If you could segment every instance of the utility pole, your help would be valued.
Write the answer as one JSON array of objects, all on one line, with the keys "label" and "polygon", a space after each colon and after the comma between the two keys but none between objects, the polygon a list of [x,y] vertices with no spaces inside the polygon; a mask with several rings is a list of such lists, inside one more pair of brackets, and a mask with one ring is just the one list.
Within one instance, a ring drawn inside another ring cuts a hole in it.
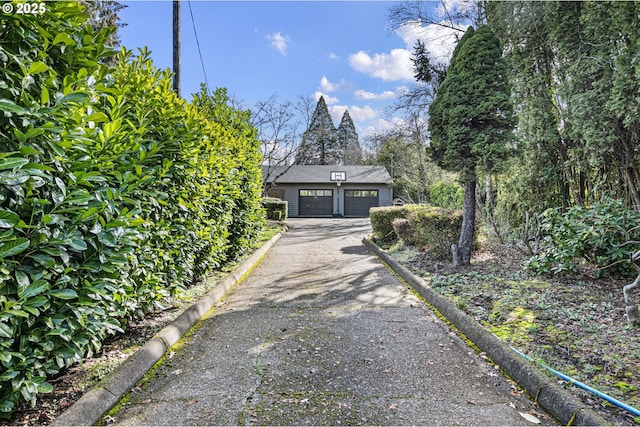
[{"label": "utility pole", "polygon": [[181,96],[180,77],[180,58],[181,54],[180,49],[180,0],[173,0],[173,71],[174,75],[173,82],[173,88],[179,98]]}]

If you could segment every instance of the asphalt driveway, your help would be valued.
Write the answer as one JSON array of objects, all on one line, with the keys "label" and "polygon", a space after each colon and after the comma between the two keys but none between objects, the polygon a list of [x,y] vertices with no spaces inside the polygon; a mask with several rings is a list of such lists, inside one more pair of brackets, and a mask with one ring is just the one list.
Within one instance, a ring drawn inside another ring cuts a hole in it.
[{"label": "asphalt driveway", "polygon": [[[362,245],[361,238],[371,232],[368,219],[289,219],[290,230],[267,254],[260,264],[177,347],[167,360],[144,382],[135,387],[113,418],[117,425],[523,425],[529,422],[519,414],[539,411],[533,403],[514,390],[513,386],[463,342],[440,320],[394,275]],[[542,424],[554,423],[543,416]]]}]

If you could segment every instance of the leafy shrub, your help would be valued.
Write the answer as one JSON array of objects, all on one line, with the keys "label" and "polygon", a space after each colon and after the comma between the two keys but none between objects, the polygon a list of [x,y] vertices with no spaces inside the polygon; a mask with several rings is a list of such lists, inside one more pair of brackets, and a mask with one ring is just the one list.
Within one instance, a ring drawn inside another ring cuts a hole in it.
[{"label": "leafy shrub", "polygon": [[369,217],[372,225],[373,233],[375,238],[384,243],[389,243],[397,240],[398,236],[394,233],[393,222],[396,218],[405,218],[406,216],[407,205],[400,206],[376,207],[370,209],[370,213]]},{"label": "leafy shrub", "polygon": [[[250,111],[238,111],[233,108],[227,94],[226,89],[217,89],[212,96],[208,96],[206,86],[202,85],[202,91],[194,96],[193,106],[205,115],[206,119],[213,124],[212,133],[209,137],[215,150],[224,156],[224,160],[213,158],[209,159],[209,166],[217,173],[209,178],[214,184],[221,181],[220,177],[226,176],[228,182],[224,192],[219,191],[219,184],[198,194],[211,196],[217,193],[217,201],[223,203],[230,203],[230,222],[221,222],[227,225],[229,234],[226,256],[233,259],[246,248],[264,226],[265,214],[262,204],[262,178],[261,165],[262,157],[260,143],[257,136],[257,131],[251,124]],[[212,219],[218,221],[221,213],[219,209],[211,211]],[[205,147],[205,156],[210,148]],[[199,168],[198,163],[194,162],[194,167]]]},{"label": "leafy shrub", "polygon": [[205,87],[191,105],[178,98],[172,90],[170,71],[157,71],[144,50],[138,58],[123,50],[117,67],[111,71],[97,61],[110,53],[104,46],[111,30],[93,31],[84,25],[87,17],[78,2],[50,2],[39,19],[48,26],[34,25],[31,17],[16,14],[3,16],[7,23],[0,28],[0,115],[0,139],[4,147],[0,155],[0,379],[0,417],[9,417],[21,399],[33,404],[38,393],[52,390],[46,378],[99,350],[105,337],[122,330],[129,318],[138,317],[160,305],[164,299],[243,250],[264,223],[261,205],[260,152],[255,129],[250,125],[248,113],[232,109],[223,89],[210,96]]},{"label": "leafy shrub", "polygon": [[[628,209],[622,200],[612,200],[595,204],[588,208],[575,206],[563,212],[559,209],[548,209],[541,216],[541,228],[544,235],[544,250],[530,259],[527,268],[538,273],[546,273],[575,272],[581,261],[585,261],[589,264],[599,268],[621,273],[633,273],[631,265],[627,262],[640,241],[640,212]],[[625,244],[625,242],[636,242],[633,244]]]},{"label": "leafy shrub", "polygon": [[463,215],[461,210],[453,210],[427,206],[419,206],[419,208],[413,207],[410,208],[407,217],[411,234],[411,244],[429,251],[432,255],[443,257],[448,255],[452,244],[457,243],[459,237],[462,224]]},{"label": "leafy shrub", "polygon": [[440,181],[442,182],[437,182],[429,186],[427,190],[429,195],[429,200],[432,205],[447,209],[462,209],[464,200],[464,190],[460,185],[453,183],[449,183]]},{"label": "leafy shrub", "polygon": [[263,205],[265,209],[266,213],[266,218],[270,220],[278,221],[282,221],[287,219],[288,213],[288,201],[279,199],[280,198],[265,197],[263,200]]},{"label": "leafy shrub", "polygon": [[372,208],[370,214],[374,236],[384,242],[389,243],[399,239],[408,245],[426,249],[436,256],[446,256],[450,251],[450,246],[457,241],[460,232],[462,221],[462,211],[444,209],[427,205],[416,205],[409,204],[402,206]]},{"label": "leafy shrub", "polygon": [[7,15],[1,30],[0,61],[4,63],[0,71],[0,138],[3,148],[0,158],[0,371],[0,418],[16,410],[20,398],[33,404],[38,393],[52,390],[45,378],[98,349],[107,334],[122,330],[118,317],[124,315],[117,290],[129,286],[130,255],[135,249],[137,236],[135,219],[130,210],[110,202],[105,177],[100,173],[98,165],[90,158],[91,147],[86,144],[98,123],[104,120],[104,115],[88,107],[96,86],[107,79],[107,70],[96,62],[107,52],[104,47],[109,31],[91,32],[82,28],[85,17],[80,6],[74,3],[52,2],[38,18],[47,23],[46,29],[33,24],[30,17],[17,14]]}]

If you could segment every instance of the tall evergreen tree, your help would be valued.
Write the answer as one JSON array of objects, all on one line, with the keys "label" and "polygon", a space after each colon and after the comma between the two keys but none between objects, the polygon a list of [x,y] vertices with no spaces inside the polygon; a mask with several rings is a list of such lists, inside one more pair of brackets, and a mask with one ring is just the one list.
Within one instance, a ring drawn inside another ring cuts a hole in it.
[{"label": "tall evergreen tree", "polygon": [[483,26],[476,30],[470,27],[454,49],[452,60],[444,81],[437,91],[435,99],[429,109],[429,129],[431,136],[430,155],[441,168],[459,173],[459,178],[464,187],[464,215],[459,244],[458,262],[463,265],[470,264],[475,228],[475,217],[476,203],[475,194],[478,172],[494,173],[500,170],[510,151],[508,144],[512,139],[512,131],[515,122],[507,77],[507,68],[502,56],[502,46],[489,26]]},{"label": "tall evergreen tree", "polygon": [[553,206],[588,205],[607,197],[624,199],[629,206],[640,210],[640,146],[638,139],[640,124],[640,69],[637,65],[637,54],[640,49],[639,2],[489,2],[489,21],[494,32],[504,41],[506,57],[511,64],[510,77],[519,119],[517,134],[520,157],[514,161],[508,178],[511,182],[502,198],[509,207],[510,220],[514,219],[511,209],[538,212]]},{"label": "tall evergreen tree", "polygon": [[501,185],[497,195],[499,215],[509,218],[510,224],[523,223],[528,215],[544,211],[547,207],[565,205],[569,198],[568,177],[573,176],[573,168],[567,164],[568,154],[571,150],[570,139],[561,137],[557,97],[557,81],[552,72],[555,62],[554,49],[549,43],[549,29],[545,15],[546,2],[491,2],[488,6],[490,25],[505,47],[505,55],[508,63],[513,102],[517,109],[518,123],[516,133],[518,152],[517,157],[512,158],[507,170],[501,177]]},{"label": "tall evergreen tree", "polygon": [[302,137],[302,141],[295,159],[295,164],[316,165],[329,165],[338,164],[340,157],[340,152],[337,139],[336,130],[328,110],[324,97],[321,96],[312,117],[309,127],[304,133]]},{"label": "tall evergreen tree", "polygon": [[363,161],[363,156],[362,149],[359,143],[358,136],[353,122],[348,111],[345,111],[340,124],[337,130],[337,135],[338,145],[342,153],[341,164],[348,165],[360,165]]},{"label": "tall evergreen tree", "polygon": [[[107,45],[116,51],[120,46],[120,40],[117,29],[128,25],[121,22],[118,13],[127,6],[122,4],[118,1],[114,0],[80,0],[80,3],[85,7],[85,11],[90,15],[88,23],[94,31],[107,27],[114,27],[114,31],[109,37]],[[110,56],[101,60],[109,66],[115,66],[116,56]]]}]

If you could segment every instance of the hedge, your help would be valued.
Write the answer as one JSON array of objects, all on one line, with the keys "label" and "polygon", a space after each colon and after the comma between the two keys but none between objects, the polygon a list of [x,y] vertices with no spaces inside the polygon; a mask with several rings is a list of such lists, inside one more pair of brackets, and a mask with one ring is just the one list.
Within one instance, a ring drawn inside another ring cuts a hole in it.
[{"label": "hedge", "polygon": [[266,218],[270,220],[279,221],[283,221],[287,219],[288,213],[288,203],[286,200],[282,200],[278,198],[269,197],[265,197],[263,201],[263,205],[265,209],[266,213]]},{"label": "hedge", "polygon": [[462,224],[462,210],[445,209],[428,205],[410,205],[372,208],[370,212],[370,217],[375,238],[387,243],[400,240],[405,244],[426,250],[435,256],[445,256],[449,254],[451,245],[457,242]]},{"label": "hedge", "polygon": [[384,243],[389,243],[398,239],[393,227],[393,220],[400,218],[404,218],[406,219],[408,211],[410,205],[404,205],[402,206],[376,207],[370,209],[369,217],[371,222],[374,236],[376,239]]},{"label": "hedge", "polygon": [[113,53],[104,46],[112,28],[94,32],[87,25],[81,4],[74,2],[48,2],[45,12],[37,18],[16,14],[4,15],[0,31],[0,137],[0,339],[0,417],[8,418],[18,407],[21,400],[34,405],[38,394],[52,390],[46,379],[99,350],[105,338],[123,330],[129,320],[161,306],[162,302],[200,277],[243,251],[265,222],[261,201],[260,148],[248,112],[233,110],[223,89],[210,95],[204,86],[190,104],[173,94],[170,71],[157,70],[143,49],[137,58],[124,49],[114,70],[100,64],[100,59]]}]

